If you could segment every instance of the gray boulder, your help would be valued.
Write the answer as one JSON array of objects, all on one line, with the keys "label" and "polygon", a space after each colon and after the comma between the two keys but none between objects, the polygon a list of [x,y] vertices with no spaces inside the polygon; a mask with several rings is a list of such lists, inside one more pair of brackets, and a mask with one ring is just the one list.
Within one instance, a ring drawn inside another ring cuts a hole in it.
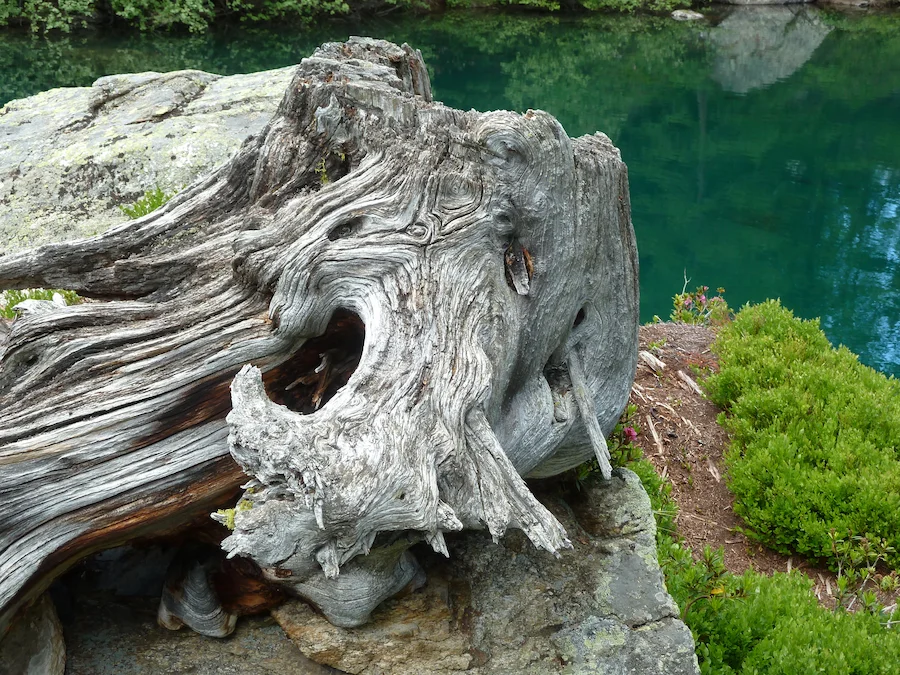
[{"label": "gray boulder", "polygon": [[696,11],[681,9],[677,9],[672,12],[670,16],[677,21],[699,21],[705,19],[704,15]]},{"label": "gray boulder", "polygon": [[25,99],[11,101],[0,109],[0,253],[7,253],[43,243],[81,238],[99,233],[127,219],[118,206],[131,203],[156,186],[172,193],[228,160],[245,138],[260,131],[274,112],[292,76],[294,67],[257,73],[225,77],[194,70],[109,76],[99,79],[91,87],[54,89]]}]

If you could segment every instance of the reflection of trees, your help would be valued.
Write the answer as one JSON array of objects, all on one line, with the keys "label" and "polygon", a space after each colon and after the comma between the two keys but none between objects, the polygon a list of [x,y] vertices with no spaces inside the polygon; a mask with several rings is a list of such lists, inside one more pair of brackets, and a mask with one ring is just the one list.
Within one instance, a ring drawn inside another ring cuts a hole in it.
[{"label": "reflection of trees", "polygon": [[[683,265],[699,280],[728,287],[732,298],[740,301],[779,296],[806,317],[820,315],[829,335],[863,354],[865,361],[900,374],[897,334],[900,327],[900,267],[897,262],[900,188],[900,98],[900,74],[882,65],[900,57],[900,38],[832,33],[808,65],[788,81],[741,98],[714,90],[707,91],[705,136],[701,136],[703,105],[694,113],[695,127],[671,123],[673,106],[687,116],[697,103],[686,95],[634,109],[618,143],[630,158],[633,200],[642,253],[651,260],[644,267],[644,288],[654,293],[655,284],[676,285]],[[691,178],[702,176],[703,198],[696,200]],[[685,151],[683,135],[688,134],[696,152]],[[654,300],[662,306],[670,290],[659,292]]]},{"label": "reflection of trees", "polygon": [[165,71],[193,68],[224,74],[261,71],[297,63],[323,41],[346,38],[346,29],[343,25],[330,23],[315,29],[284,30],[282,35],[258,28],[242,29],[239,34],[228,28],[200,35],[183,35],[164,33],[86,33],[78,35],[40,37],[8,30],[0,31],[0,105],[14,98],[20,98],[55,87],[68,86],[88,86],[100,76],[118,73]]}]

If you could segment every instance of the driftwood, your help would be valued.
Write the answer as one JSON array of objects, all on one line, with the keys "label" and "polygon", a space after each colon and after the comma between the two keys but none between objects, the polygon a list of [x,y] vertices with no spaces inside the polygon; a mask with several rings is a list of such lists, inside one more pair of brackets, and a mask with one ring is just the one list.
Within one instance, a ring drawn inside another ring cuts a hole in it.
[{"label": "driftwood", "polygon": [[[0,288],[68,288],[96,301],[67,307],[47,303],[22,312],[0,345],[0,630],[59,573],[92,552],[145,536],[173,532],[225,506],[236,509],[217,518],[234,527],[222,545],[230,554],[253,558],[268,578],[309,599],[340,625],[358,625],[383,598],[417,579],[418,567],[407,548],[421,539],[445,553],[444,534],[463,528],[487,528],[496,539],[511,527],[521,528],[536,546],[555,552],[570,545],[562,526],[532,495],[521,476],[548,476],[570,468],[596,453],[605,472],[609,467],[604,440],[625,405],[636,365],[638,313],[637,267],[625,165],[603,134],[571,140],[546,112],[460,112],[435,103],[419,52],[377,40],[325,45],[303,62],[276,115],[261,134],[248,140],[229,164],[191,186],[158,211],[93,239],[54,245],[0,258]],[[172,599],[163,601],[162,621],[179,625]],[[186,587],[206,588],[202,575],[188,565]]]}]

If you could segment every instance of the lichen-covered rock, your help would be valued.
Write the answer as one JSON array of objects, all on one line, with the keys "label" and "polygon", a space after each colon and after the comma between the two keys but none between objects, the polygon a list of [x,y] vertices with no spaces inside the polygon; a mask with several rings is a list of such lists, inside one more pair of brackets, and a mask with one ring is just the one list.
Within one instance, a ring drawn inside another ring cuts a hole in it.
[{"label": "lichen-covered rock", "polygon": [[656,558],[655,525],[647,497],[634,473],[621,469],[609,483],[598,482],[580,491],[545,490],[536,493],[571,534],[575,548],[557,558],[535,549],[520,532],[510,532],[494,547],[486,533],[468,532],[448,539],[450,560],[418,551],[429,580],[423,589],[389,601],[374,613],[370,625],[349,629],[337,628],[300,601],[290,602],[272,613],[301,651],[315,661],[355,675],[446,675],[466,673],[477,675],[617,674],[678,675],[698,672],[691,633],[678,617],[677,608],[665,589]]},{"label": "lichen-covered rock", "polygon": [[25,99],[11,101],[0,109],[0,253],[7,253],[43,243],[76,239],[96,234],[128,219],[118,207],[133,202],[149,189],[177,190],[227,161],[247,137],[260,131],[274,112],[296,68],[292,67],[258,73],[225,77],[194,70],[109,76],[99,79],[91,87],[54,89]]}]

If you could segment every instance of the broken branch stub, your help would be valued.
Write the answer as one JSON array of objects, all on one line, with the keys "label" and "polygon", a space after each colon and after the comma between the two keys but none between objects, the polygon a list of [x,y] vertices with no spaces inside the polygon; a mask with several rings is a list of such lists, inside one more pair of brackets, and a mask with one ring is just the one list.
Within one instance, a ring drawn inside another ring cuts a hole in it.
[{"label": "broken branch stub", "polygon": [[62,287],[111,302],[86,304],[18,318],[0,347],[0,528],[0,624],[68,565],[88,553],[140,535],[175,528],[223,503],[251,475],[224,549],[254,559],[268,576],[310,599],[343,626],[360,623],[381,599],[418,578],[408,547],[420,539],[446,554],[445,532],[485,527],[496,539],[510,527],[521,528],[537,546],[555,553],[569,545],[564,530],[519,476],[552,476],[597,454],[626,403],[635,371],[638,321],[637,256],[630,216],[626,168],[611,141],[600,133],[572,140],[546,112],[463,112],[435,103],[419,52],[380,41],[355,38],[344,44],[326,44],[302,62],[275,116],[259,136],[248,139],[230,163],[192,185],[159,211],[90,240],[48,246],[0,259],[0,287]]}]

